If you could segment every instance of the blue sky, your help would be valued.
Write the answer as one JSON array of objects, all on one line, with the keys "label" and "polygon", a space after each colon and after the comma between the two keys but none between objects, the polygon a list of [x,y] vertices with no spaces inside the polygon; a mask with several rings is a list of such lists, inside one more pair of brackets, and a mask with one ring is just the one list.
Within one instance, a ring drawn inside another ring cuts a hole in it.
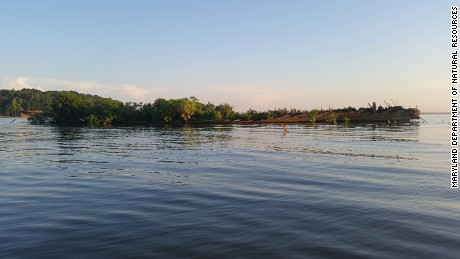
[{"label": "blue sky", "polygon": [[352,1],[290,0],[280,1],[258,0],[202,0],[136,1],[94,0],[39,1],[5,0],[0,2],[0,88],[36,88],[46,90],[73,90],[126,101],[152,102],[157,98],[174,98],[196,96],[203,102],[230,103],[240,112],[252,108],[258,110],[287,107],[304,109],[352,106],[361,107],[372,101],[382,104],[393,99],[405,106],[417,106],[423,111],[449,111],[450,47],[450,6],[454,1],[436,1],[356,0]]}]

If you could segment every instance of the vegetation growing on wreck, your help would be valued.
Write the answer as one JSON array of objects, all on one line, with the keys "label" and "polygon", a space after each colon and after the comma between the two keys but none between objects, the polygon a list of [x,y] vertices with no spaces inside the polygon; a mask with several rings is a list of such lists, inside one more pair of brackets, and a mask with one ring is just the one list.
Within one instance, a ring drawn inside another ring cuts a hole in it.
[{"label": "vegetation growing on wreck", "polygon": [[307,113],[308,119],[309,122],[314,123],[316,122],[316,118],[318,114],[320,111],[316,109],[314,109],[312,110]]},{"label": "vegetation growing on wreck", "polygon": [[385,115],[388,111],[395,112],[403,111],[402,118],[406,118],[406,110],[401,107],[392,107],[391,110],[382,108],[362,108],[358,110],[352,107],[333,110],[322,110],[314,109],[309,111],[305,110],[283,108],[259,112],[251,109],[245,112],[236,112],[230,104],[226,103],[217,105],[210,103],[202,103],[195,97],[172,99],[157,98],[153,103],[123,102],[94,95],[84,94],[73,91],[50,91],[44,92],[33,89],[17,90],[0,90],[0,115],[18,117],[22,112],[33,111],[39,111],[28,119],[33,123],[47,123],[61,125],[91,125],[95,126],[106,125],[144,125],[175,122],[180,123],[235,122],[271,122],[275,123],[304,122],[314,123],[319,121],[332,123],[358,121],[363,118],[373,120],[376,113]]},{"label": "vegetation growing on wreck", "polygon": [[328,117],[327,121],[332,124],[337,124],[337,115],[333,112],[331,112]]}]

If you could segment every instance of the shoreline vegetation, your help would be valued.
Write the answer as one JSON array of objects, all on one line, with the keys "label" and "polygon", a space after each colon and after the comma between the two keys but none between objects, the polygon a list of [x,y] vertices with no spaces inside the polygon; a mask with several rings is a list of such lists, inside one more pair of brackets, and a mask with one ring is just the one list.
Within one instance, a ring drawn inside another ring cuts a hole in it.
[{"label": "shoreline vegetation", "polygon": [[195,97],[172,99],[157,98],[153,103],[122,102],[108,98],[104,98],[96,95],[84,94],[73,91],[42,91],[34,89],[24,89],[20,90],[0,90],[0,116],[15,117],[28,117],[29,122],[37,124],[47,124],[80,126],[122,126],[151,125],[169,123],[183,124],[188,123],[305,123],[327,122],[331,124],[357,122],[403,122],[415,119],[420,119],[420,111],[416,108],[410,108],[406,109],[401,106],[377,107],[375,103],[367,108],[361,108],[357,109],[352,107],[324,110],[317,109],[307,110],[283,108],[265,111],[258,111],[251,109],[245,112],[236,112],[230,104],[226,103],[217,105],[210,103],[202,103]]}]

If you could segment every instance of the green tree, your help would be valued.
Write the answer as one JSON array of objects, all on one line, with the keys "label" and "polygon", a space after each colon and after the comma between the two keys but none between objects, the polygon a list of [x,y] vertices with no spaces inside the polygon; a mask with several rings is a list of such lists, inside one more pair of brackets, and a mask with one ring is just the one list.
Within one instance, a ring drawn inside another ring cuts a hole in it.
[{"label": "green tree", "polygon": [[231,119],[233,116],[235,112],[233,111],[233,107],[229,104],[227,103],[223,103],[225,104],[221,104],[215,107],[215,110],[220,112],[222,116],[223,119]]},{"label": "green tree", "polygon": [[174,113],[175,113],[173,105],[173,103],[171,100],[167,100],[162,98],[157,98],[159,99],[156,99],[153,105],[153,107],[156,119],[158,121],[171,122],[174,117]]},{"label": "green tree", "polygon": [[8,115],[14,117],[19,117],[22,111],[23,111],[22,104],[22,99],[15,97],[14,97],[10,104],[8,108]]},{"label": "green tree", "polygon": [[85,101],[79,93],[72,91],[61,91],[52,104],[52,115],[54,119],[57,124],[83,124],[87,116],[89,115],[86,110]]},{"label": "green tree", "polygon": [[221,121],[223,120],[223,116],[221,112],[222,111],[215,111],[214,116],[215,121]]},{"label": "green tree", "polygon": [[192,115],[195,113],[196,109],[196,103],[193,101],[187,98],[183,98],[175,100],[174,101],[174,107],[177,114],[183,121],[189,121]]}]

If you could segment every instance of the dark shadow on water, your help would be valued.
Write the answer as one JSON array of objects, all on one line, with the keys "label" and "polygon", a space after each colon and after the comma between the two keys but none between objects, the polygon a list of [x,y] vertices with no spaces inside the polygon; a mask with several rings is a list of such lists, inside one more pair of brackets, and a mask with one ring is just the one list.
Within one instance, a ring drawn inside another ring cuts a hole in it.
[{"label": "dark shadow on water", "polygon": [[88,128],[84,127],[55,127],[54,130],[58,135],[58,140],[61,141],[73,141],[80,140],[85,138],[85,134],[88,130]]}]

